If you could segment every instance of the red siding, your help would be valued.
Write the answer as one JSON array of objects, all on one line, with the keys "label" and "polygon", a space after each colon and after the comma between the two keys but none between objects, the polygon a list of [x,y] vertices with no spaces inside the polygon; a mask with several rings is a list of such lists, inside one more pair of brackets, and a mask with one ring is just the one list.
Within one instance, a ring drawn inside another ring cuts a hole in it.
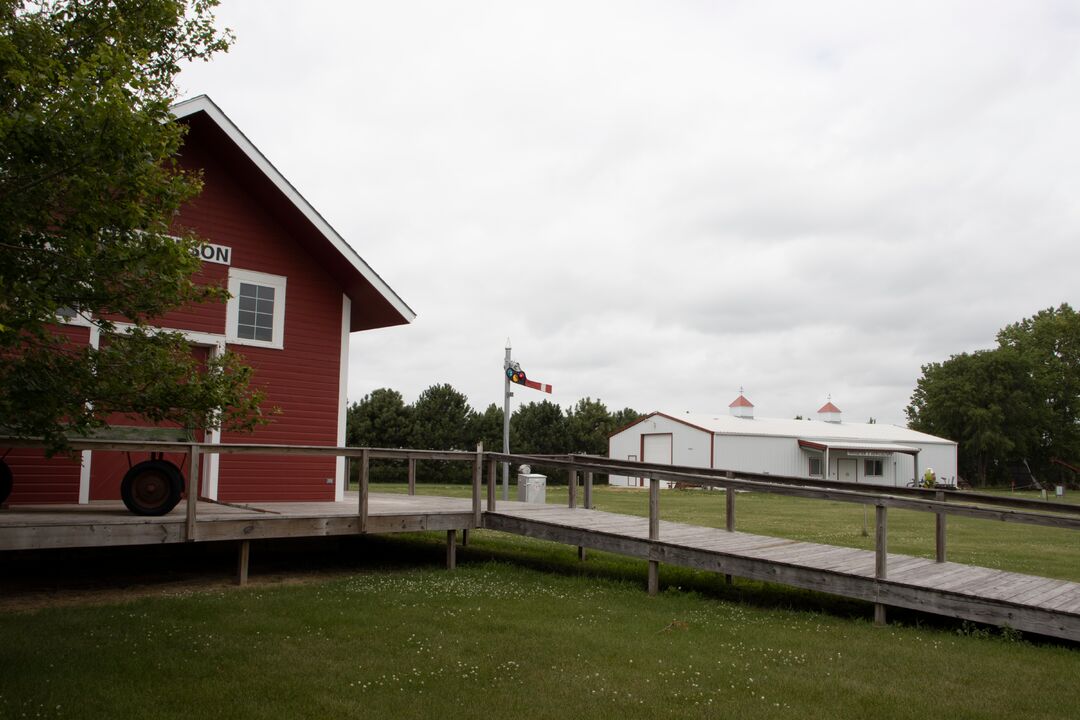
[{"label": "red siding", "polygon": [[[277,444],[335,445],[337,441],[338,397],[342,307],[342,291],[327,274],[276,221],[273,210],[248,193],[213,156],[189,140],[183,162],[203,169],[204,192],[181,212],[178,223],[194,228],[211,242],[232,247],[232,267],[287,277],[283,350],[230,344],[229,348],[242,354],[255,370],[255,384],[266,392],[265,409],[277,408],[281,413],[272,416],[272,422],[251,435],[223,432],[222,442],[259,442]],[[334,498],[334,487],[325,480],[335,476],[335,461],[331,458],[221,456],[218,497],[224,501],[325,500]],[[217,319],[224,330],[224,306],[216,306]]]},{"label": "red siding", "polygon": [[12,504],[61,503],[73,503],[78,501],[80,476],[80,452],[73,457],[58,455],[46,460],[43,451],[23,448],[11,449],[5,459],[13,474],[13,486],[9,501]]}]

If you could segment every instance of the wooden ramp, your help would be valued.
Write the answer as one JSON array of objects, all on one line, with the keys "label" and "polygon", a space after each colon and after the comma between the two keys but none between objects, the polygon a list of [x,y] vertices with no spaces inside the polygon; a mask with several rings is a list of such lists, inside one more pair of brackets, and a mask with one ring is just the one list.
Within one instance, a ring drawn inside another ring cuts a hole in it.
[{"label": "wooden ramp", "polygon": [[649,519],[584,509],[515,503],[498,503],[496,511],[484,513],[485,528],[616,553],[647,560],[793,586],[888,605],[1002,626],[1080,642],[1080,584],[1064,581],[897,554],[887,554],[885,578],[876,577],[876,552],[661,521],[658,540],[649,540]]}]

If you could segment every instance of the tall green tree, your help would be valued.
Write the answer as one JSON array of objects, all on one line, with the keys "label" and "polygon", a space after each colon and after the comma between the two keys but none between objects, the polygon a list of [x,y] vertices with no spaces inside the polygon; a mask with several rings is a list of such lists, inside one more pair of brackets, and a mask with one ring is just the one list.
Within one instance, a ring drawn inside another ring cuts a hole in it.
[{"label": "tall green tree", "polygon": [[[113,412],[155,420],[172,420],[187,426],[249,428],[258,422],[260,395],[249,390],[250,371],[230,352],[199,366],[181,335],[150,330],[155,317],[186,303],[224,300],[224,289],[197,285],[190,279],[198,264],[191,251],[200,243],[194,233],[173,223],[179,207],[202,189],[198,176],[183,171],[175,160],[185,131],[169,114],[177,92],[174,80],[182,61],[206,59],[228,47],[230,34],[214,29],[213,0],[0,1],[0,318],[0,416],[7,432],[47,438],[55,450],[70,436],[102,427]],[[99,349],[67,343],[54,327],[59,315],[78,316],[99,328],[102,340]]]},{"label": "tall green tree", "polygon": [[1026,458],[1037,447],[1042,421],[1037,402],[1038,392],[1032,378],[1030,364],[1014,350],[1002,348],[954,355],[947,362],[926,364],[906,411],[912,429],[952,439],[959,443],[958,470],[962,477],[979,484],[1005,479],[1006,464],[1018,458]]},{"label": "tall green tree", "polygon": [[[399,448],[408,447],[412,438],[412,409],[404,403],[401,393],[388,388],[381,388],[373,391],[349,408],[347,414],[347,444],[356,447],[370,447]],[[402,482],[407,480],[408,474],[407,466],[398,461],[372,460],[369,467],[369,479],[375,482]],[[356,480],[359,475],[359,464],[355,459],[350,461],[350,476]]]},{"label": "tall green tree", "polygon": [[1028,363],[1036,392],[1033,410],[1041,421],[1038,445],[1033,451],[1034,460],[1045,474],[1049,470],[1049,459],[1056,457],[1076,465],[1080,464],[1080,420],[1080,315],[1066,303],[1056,308],[1049,308],[1004,328],[998,333],[997,340],[1001,348],[1013,350]]},{"label": "tall green tree", "polygon": [[[466,396],[448,384],[436,384],[424,390],[412,407],[413,425],[411,433],[411,446],[420,449],[451,450],[475,450],[475,442],[471,443],[470,430],[474,413],[467,400]],[[425,477],[448,482],[467,482],[471,478],[472,466],[461,462],[423,462],[418,465],[418,473]]]},{"label": "tall green tree", "polygon": [[448,384],[435,384],[422,391],[412,408],[413,424],[411,435],[412,439],[411,446],[420,449],[455,450],[471,450],[469,427],[473,411],[469,404],[466,396]]},{"label": "tall green tree", "polygon": [[388,388],[379,388],[370,393],[349,408],[347,416],[347,441],[350,446],[367,447],[399,448],[408,447],[412,438],[412,409],[404,403],[401,393]]},{"label": "tall green tree", "polygon": [[619,430],[628,426],[641,419],[645,415],[627,407],[612,414],[612,432]]},{"label": "tall green tree", "polygon": [[606,456],[608,452],[608,437],[614,428],[612,417],[603,402],[586,397],[578,401],[566,414],[566,421],[568,441],[566,452],[581,453],[600,456]]},{"label": "tall green tree", "polygon": [[474,413],[471,419],[469,436],[471,445],[482,441],[485,451],[501,452],[503,447],[503,409],[492,402],[482,413]]},{"label": "tall green tree", "polygon": [[568,451],[569,435],[565,417],[560,406],[547,400],[521,405],[511,418],[511,443],[513,452],[527,454],[564,454]]},{"label": "tall green tree", "polygon": [[[515,453],[528,454],[566,454],[569,443],[569,436],[566,424],[566,419],[560,406],[547,400],[521,405],[511,417],[511,451]],[[565,471],[552,468],[545,471],[552,482],[565,482],[566,475]]]}]

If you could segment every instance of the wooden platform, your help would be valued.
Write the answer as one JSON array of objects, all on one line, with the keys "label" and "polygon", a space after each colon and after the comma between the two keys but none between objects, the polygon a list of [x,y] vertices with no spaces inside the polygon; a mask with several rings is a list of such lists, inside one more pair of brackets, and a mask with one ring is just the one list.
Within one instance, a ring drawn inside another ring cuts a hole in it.
[{"label": "wooden platform", "polygon": [[[185,506],[181,504],[167,515],[159,517],[140,517],[131,514],[120,501],[99,501],[81,505],[17,506],[0,512],[0,550],[90,547],[186,542]],[[239,506],[199,501],[193,541],[244,540],[357,534],[361,532],[358,512],[359,500],[357,492],[348,492],[343,502],[253,503]],[[369,497],[367,532],[375,534],[414,531],[472,529],[475,525],[470,499],[383,493],[371,493]]]},{"label": "wooden platform", "polygon": [[876,561],[875,552],[661,521],[658,540],[649,541],[649,519],[567,507],[499,503],[495,512],[484,513],[487,528],[669,564],[776,583],[922,611],[1080,641],[1080,584],[1076,583],[898,554],[887,554],[887,579],[875,578]]}]

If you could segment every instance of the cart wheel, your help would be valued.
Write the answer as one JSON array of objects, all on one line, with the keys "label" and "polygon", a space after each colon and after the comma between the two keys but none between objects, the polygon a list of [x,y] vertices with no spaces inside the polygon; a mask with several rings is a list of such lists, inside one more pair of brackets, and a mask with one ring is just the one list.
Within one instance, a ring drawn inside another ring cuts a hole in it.
[{"label": "cart wheel", "polygon": [[0,459],[0,504],[4,503],[8,498],[11,492],[13,484],[13,475],[11,469],[4,460]]},{"label": "cart wheel", "polygon": [[131,512],[137,515],[158,516],[166,514],[174,508],[180,500],[184,487],[184,480],[179,468],[171,462],[160,460],[147,460],[134,465],[124,476],[121,486],[121,493],[124,503]]}]

